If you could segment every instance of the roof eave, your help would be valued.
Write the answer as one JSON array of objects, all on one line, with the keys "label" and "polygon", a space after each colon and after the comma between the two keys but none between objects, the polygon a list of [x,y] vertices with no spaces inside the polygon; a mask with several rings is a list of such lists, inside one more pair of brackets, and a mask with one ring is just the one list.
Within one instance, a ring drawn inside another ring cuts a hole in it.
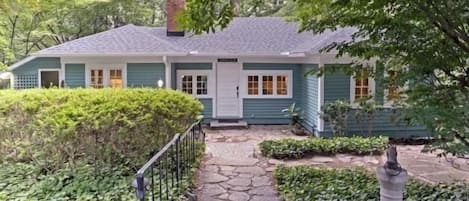
[{"label": "roof eave", "polygon": [[184,56],[188,55],[188,53],[182,52],[160,52],[156,53],[37,53],[33,54],[34,56],[39,57],[66,57],[71,56],[69,57],[76,56],[86,56],[93,57],[114,56]]}]

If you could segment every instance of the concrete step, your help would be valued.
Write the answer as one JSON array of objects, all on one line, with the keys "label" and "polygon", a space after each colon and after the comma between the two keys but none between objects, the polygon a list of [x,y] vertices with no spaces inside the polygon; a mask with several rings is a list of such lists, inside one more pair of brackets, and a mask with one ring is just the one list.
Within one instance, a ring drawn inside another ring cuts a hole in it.
[{"label": "concrete step", "polygon": [[226,128],[247,128],[248,126],[247,122],[242,120],[212,120],[210,123],[210,128],[217,128],[221,129]]}]

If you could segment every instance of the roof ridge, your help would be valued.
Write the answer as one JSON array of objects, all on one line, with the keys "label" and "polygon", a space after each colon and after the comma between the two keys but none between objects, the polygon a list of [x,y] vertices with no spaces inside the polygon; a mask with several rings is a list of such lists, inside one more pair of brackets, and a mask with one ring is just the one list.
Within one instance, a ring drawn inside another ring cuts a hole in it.
[{"label": "roof ridge", "polygon": [[149,36],[169,46],[175,50],[178,51],[184,51],[186,50],[173,44],[168,41],[165,40],[156,36],[145,31],[140,30],[140,28],[152,28],[150,27],[143,26],[139,26],[131,25],[137,28],[136,30],[141,33]]}]

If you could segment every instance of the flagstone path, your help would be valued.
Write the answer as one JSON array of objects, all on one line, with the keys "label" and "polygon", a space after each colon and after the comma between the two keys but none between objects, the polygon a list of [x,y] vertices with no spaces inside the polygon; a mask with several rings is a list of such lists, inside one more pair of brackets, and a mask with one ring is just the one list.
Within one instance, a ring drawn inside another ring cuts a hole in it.
[{"label": "flagstone path", "polygon": [[[280,200],[272,176],[272,172],[276,165],[281,164],[289,166],[302,165],[306,164],[310,165],[328,167],[355,167],[359,166],[374,171],[378,165],[384,164],[386,156],[357,156],[342,154],[328,157],[318,156],[296,160],[278,160],[265,158],[260,155],[257,144],[266,139],[293,138],[306,138],[292,135],[287,126],[250,126],[250,129],[216,130],[206,129],[207,136],[206,140],[207,146],[206,155],[199,171],[197,182],[197,196],[199,201],[276,201]],[[452,162],[428,153],[421,153],[422,146],[398,146],[398,159],[402,166],[408,170],[410,176],[423,181],[432,183],[462,181],[469,182],[469,160],[452,158]]]}]

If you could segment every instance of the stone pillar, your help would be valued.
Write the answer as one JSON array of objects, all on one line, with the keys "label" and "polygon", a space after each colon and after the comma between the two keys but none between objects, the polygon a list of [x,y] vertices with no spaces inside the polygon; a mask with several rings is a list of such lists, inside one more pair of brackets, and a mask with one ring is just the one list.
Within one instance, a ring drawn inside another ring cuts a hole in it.
[{"label": "stone pillar", "polygon": [[387,172],[384,167],[378,167],[377,170],[377,177],[379,181],[380,185],[380,201],[403,201],[403,198],[405,186],[408,179],[408,174],[406,170],[405,169],[401,169],[401,171],[396,175],[392,175]]}]

